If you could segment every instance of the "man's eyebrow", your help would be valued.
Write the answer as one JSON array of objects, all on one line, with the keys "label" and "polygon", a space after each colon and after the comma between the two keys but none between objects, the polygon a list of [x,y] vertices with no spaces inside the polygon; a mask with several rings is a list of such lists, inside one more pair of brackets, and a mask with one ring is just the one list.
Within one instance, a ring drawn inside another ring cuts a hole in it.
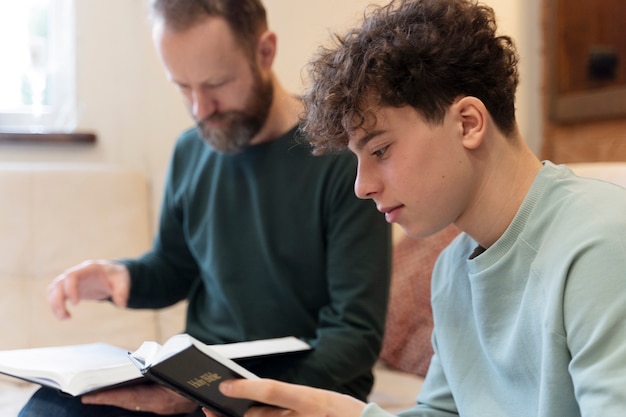
[{"label": "man's eyebrow", "polygon": [[383,131],[381,130],[372,130],[374,131],[369,131],[362,137],[356,142],[356,149],[359,150],[363,150],[363,149],[367,144],[369,142],[375,138],[383,133]]}]

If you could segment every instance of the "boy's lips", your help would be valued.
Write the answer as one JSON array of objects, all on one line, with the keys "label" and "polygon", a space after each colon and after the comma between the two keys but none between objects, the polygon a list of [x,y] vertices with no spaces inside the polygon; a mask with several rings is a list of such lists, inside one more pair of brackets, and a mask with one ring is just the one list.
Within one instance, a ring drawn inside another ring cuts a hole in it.
[{"label": "boy's lips", "polygon": [[393,223],[397,221],[400,214],[400,209],[404,206],[402,205],[396,205],[398,206],[388,207],[382,207],[378,208],[378,210],[385,215],[385,218],[388,223]]}]

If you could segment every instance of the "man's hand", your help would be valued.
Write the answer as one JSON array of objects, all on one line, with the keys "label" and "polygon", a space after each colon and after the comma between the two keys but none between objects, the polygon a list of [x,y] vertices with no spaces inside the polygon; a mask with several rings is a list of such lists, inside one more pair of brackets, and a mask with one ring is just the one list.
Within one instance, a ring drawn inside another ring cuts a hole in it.
[{"label": "man's hand", "polygon": [[[366,405],[366,404],[350,396],[330,391],[286,383],[268,379],[249,380],[241,379],[226,381],[220,384],[220,391],[226,396],[251,399],[271,406],[254,406],[244,415],[248,417],[359,417]],[[207,417],[220,417],[206,409],[202,410]]]},{"label": "man's hand", "polygon": [[76,306],[80,300],[99,300],[111,298],[114,303],[122,308],[126,306],[130,290],[130,276],[126,267],[120,264],[104,260],[87,261],[67,270],[53,280],[48,287],[48,301],[55,316],[60,319],[67,319],[71,316],[67,307],[67,301]]},{"label": "man's hand", "polygon": [[198,407],[195,403],[168,389],[159,385],[153,384],[144,384],[108,390],[82,396],[82,404],[112,405],[135,411],[152,412],[160,415],[183,414],[191,413]]}]

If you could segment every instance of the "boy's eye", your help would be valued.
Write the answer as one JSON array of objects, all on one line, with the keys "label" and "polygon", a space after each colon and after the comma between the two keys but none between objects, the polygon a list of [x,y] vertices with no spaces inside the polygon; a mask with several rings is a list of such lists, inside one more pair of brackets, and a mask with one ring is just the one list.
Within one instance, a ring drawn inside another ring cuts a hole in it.
[{"label": "boy's eye", "polygon": [[388,145],[383,147],[375,150],[370,154],[378,158],[382,158],[385,154],[388,149]]}]

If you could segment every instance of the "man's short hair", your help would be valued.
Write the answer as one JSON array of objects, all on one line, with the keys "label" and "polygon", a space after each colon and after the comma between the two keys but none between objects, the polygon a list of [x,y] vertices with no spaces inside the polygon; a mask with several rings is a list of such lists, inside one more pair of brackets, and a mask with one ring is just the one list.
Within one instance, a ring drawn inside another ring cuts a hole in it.
[{"label": "man's short hair", "polygon": [[177,31],[186,30],[203,21],[208,17],[220,17],[225,19],[239,43],[249,53],[253,53],[260,35],[267,30],[267,20],[265,8],[259,0],[152,0],[150,4],[150,15],[152,22],[161,21],[170,29]]}]

